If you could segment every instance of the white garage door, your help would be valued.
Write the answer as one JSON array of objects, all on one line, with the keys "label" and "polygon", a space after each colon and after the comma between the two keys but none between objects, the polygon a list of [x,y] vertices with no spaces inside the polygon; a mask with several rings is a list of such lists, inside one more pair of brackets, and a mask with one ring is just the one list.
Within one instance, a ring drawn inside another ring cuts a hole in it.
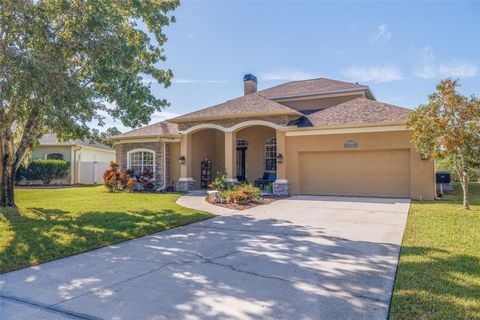
[{"label": "white garage door", "polygon": [[317,195],[375,196],[382,197],[410,197],[410,169],[409,150],[383,150],[379,151],[351,151],[329,152],[303,152],[299,154],[300,165],[300,188],[302,194]]}]

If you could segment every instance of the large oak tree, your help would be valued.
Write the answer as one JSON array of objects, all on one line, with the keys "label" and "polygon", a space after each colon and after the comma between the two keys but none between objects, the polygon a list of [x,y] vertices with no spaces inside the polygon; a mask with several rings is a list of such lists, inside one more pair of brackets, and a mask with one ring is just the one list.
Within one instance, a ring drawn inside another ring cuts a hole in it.
[{"label": "large oak tree", "polygon": [[163,31],[164,27],[175,21],[171,13],[180,3],[176,0],[0,0],[0,201],[2,206],[15,206],[13,189],[15,172],[38,138],[47,131],[55,132],[63,139],[84,137],[89,135],[88,123],[95,120],[102,125],[105,115],[121,120],[125,126],[134,127],[147,123],[152,113],[168,105],[167,100],[156,98],[151,92],[148,78],[166,87],[170,85],[172,71],[161,67],[165,57],[162,47],[167,39]]},{"label": "large oak tree", "polygon": [[473,95],[469,97],[462,95],[457,91],[458,81],[447,79],[441,81],[437,86],[437,91],[429,96],[429,102],[421,106],[411,113],[407,125],[414,129],[413,141],[419,151],[437,159],[444,159],[451,164],[459,178],[463,191],[463,207],[469,210],[468,188],[472,172],[478,170],[480,163],[480,100]]}]

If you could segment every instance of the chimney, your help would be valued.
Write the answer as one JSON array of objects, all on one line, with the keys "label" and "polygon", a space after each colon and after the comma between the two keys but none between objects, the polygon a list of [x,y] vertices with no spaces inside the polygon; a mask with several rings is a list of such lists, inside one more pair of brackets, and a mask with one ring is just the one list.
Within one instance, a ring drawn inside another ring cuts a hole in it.
[{"label": "chimney", "polygon": [[257,77],[252,74],[245,74],[243,79],[244,83],[244,95],[246,95],[252,93],[257,92]]}]

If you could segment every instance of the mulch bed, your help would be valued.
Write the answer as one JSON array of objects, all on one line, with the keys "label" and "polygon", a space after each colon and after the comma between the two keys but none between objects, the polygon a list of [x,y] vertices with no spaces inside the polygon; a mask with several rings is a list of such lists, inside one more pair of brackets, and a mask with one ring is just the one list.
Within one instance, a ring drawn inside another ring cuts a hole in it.
[{"label": "mulch bed", "polygon": [[259,199],[245,204],[237,204],[233,203],[229,204],[213,203],[213,204],[218,206],[235,210],[244,210],[263,205],[272,203],[273,202],[287,198],[289,197],[285,196],[281,196],[265,195],[267,196],[263,196]]}]

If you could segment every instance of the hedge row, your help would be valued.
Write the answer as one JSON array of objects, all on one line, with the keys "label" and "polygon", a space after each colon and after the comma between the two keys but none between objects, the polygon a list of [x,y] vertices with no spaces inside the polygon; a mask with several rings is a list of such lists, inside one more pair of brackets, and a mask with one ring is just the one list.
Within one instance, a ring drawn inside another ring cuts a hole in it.
[{"label": "hedge row", "polygon": [[70,163],[66,161],[62,160],[42,160],[40,159],[31,161],[26,167],[22,165],[16,172],[16,181],[19,182],[25,180],[30,181],[41,180],[44,185],[48,185],[54,180],[63,178],[67,176],[70,168]]}]

